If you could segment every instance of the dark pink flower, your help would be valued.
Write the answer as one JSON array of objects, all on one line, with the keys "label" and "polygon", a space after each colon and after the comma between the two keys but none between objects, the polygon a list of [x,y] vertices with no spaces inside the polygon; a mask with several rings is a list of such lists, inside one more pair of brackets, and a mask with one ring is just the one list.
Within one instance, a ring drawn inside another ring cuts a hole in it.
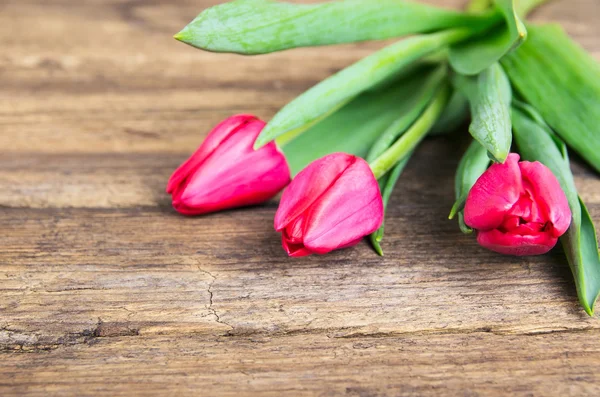
[{"label": "dark pink flower", "polygon": [[284,192],[274,222],[275,229],[282,233],[282,244],[288,255],[296,257],[314,254],[324,254],[334,250],[355,245],[365,236],[377,230],[383,221],[383,204],[378,184],[367,162],[358,157],[342,153],[333,153],[313,162],[298,174]]},{"label": "dark pink flower", "polygon": [[464,209],[465,223],[478,231],[478,241],[480,245],[497,252],[512,255],[537,255],[545,253],[554,247],[559,237],[565,233],[571,222],[571,213],[567,199],[556,177],[547,167],[539,162],[519,161],[519,155],[511,153],[504,164],[493,164],[477,181],[469,193]]},{"label": "dark pink flower", "polygon": [[251,115],[237,115],[228,118],[215,127],[208,135],[202,144],[192,156],[175,171],[168,182],[167,193],[172,194],[173,207],[179,212],[185,215],[197,215],[237,207],[258,204],[270,199],[290,182],[290,171],[284,155],[273,142],[255,151],[252,146],[256,138],[264,127],[266,123]]}]

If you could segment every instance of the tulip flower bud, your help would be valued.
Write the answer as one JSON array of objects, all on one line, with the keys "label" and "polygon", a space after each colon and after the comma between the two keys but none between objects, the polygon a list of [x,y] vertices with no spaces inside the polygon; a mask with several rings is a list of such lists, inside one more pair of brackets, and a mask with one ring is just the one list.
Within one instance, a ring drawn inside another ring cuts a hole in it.
[{"label": "tulip flower bud", "polygon": [[172,196],[173,207],[183,215],[198,215],[236,207],[259,204],[273,197],[290,182],[290,171],[285,157],[273,141],[255,152],[253,145],[256,138],[265,126],[264,122],[251,115],[237,115],[228,118],[214,128],[194,154],[173,173],[166,189]]},{"label": "tulip flower bud", "polygon": [[365,236],[377,230],[383,221],[383,203],[378,184],[367,162],[359,157],[343,153],[334,153],[312,162],[296,176],[284,192],[274,222],[275,229],[282,234],[282,244],[289,256],[298,257],[313,254],[324,254],[334,250],[355,245]]},{"label": "tulip flower bud", "polygon": [[484,247],[496,252],[515,256],[544,254],[554,247],[558,238],[566,232],[571,222],[571,213],[566,196],[554,174],[544,165],[538,162],[519,161],[519,155],[511,153],[504,164],[493,164],[476,182],[468,194],[464,211],[465,223],[478,231],[478,243]]}]

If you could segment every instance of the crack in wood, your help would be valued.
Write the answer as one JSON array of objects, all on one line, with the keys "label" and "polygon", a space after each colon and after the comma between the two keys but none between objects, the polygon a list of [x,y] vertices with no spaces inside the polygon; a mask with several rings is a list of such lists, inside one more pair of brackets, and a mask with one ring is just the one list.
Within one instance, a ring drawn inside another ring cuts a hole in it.
[{"label": "crack in wood", "polygon": [[234,330],[233,326],[223,321],[213,306],[213,301],[214,293],[212,289],[214,284],[218,278],[210,272],[205,270],[201,268],[199,261],[198,260],[197,268],[199,271],[211,277],[212,279],[208,286],[207,291],[209,295],[209,303],[207,309],[210,313],[210,314],[214,316],[216,322],[223,325],[227,326],[231,328],[227,333],[228,334]]}]

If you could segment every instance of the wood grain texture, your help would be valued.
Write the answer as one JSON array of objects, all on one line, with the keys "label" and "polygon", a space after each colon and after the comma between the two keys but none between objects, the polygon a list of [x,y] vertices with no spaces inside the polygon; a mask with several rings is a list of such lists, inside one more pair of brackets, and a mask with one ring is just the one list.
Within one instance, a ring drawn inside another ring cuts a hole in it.
[{"label": "wood grain texture", "polygon": [[[446,216],[453,201],[453,174],[466,142],[455,135],[426,141],[411,161],[391,202],[383,248],[387,256],[378,258],[366,243],[322,257],[288,260],[271,225],[277,203],[198,218],[181,218],[172,209],[164,188],[171,171],[195,148],[212,125],[234,112],[250,112],[268,119],[289,100],[330,74],[386,44],[381,42],[297,50],[257,57],[207,54],[175,42],[170,36],[216,0],[52,0],[10,0],[0,3],[0,321],[0,396],[97,395],[247,395],[366,396],[477,395],[595,396],[600,394],[600,322],[586,316],[578,303],[570,271],[559,247],[542,257],[508,258],[480,249],[472,236],[464,236]],[[533,19],[560,22],[580,44],[600,59],[600,4],[595,0],[555,1],[536,10]],[[576,183],[597,225],[600,220],[600,179],[575,157],[573,165]],[[454,8],[465,4],[460,0],[431,0],[427,2]]]}]

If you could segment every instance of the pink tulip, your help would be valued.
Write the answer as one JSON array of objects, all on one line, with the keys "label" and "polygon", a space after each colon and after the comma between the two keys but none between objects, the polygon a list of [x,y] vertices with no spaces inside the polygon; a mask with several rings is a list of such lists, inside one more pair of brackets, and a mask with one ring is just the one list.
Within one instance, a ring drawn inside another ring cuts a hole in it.
[{"label": "pink tulip", "polygon": [[556,245],[557,239],[567,231],[571,221],[571,213],[567,199],[556,177],[547,167],[538,162],[519,161],[519,155],[511,153],[504,164],[493,164],[477,181],[468,194],[464,211],[465,223],[478,231],[478,243],[493,251],[510,255],[537,255],[546,253]]},{"label": "pink tulip", "polygon": [[253,150],[253,143],[266,124],[252,115],[237,115],[228,118],[215,127],[192,156],[175,171],[168,182],[167,193],[172,194],[173,207],[183,215],[198,215],[236,207],[252,205],[264,202],[274,196],[290,182],[290,171],[284,155],[273,141],[257,151]]},{"label": "pink tulip", "polygon": [[333,153],[313,162],[298,174],[284,192],[274,222],[275,229],[282,234],[282,244],[289,256],[298,257],[313,254],[324,254],[334,250],[355,245],[365,236],[377,230],[383,221],[383,204],[378,184],[367,162],[358,157],[342,153]]}]

